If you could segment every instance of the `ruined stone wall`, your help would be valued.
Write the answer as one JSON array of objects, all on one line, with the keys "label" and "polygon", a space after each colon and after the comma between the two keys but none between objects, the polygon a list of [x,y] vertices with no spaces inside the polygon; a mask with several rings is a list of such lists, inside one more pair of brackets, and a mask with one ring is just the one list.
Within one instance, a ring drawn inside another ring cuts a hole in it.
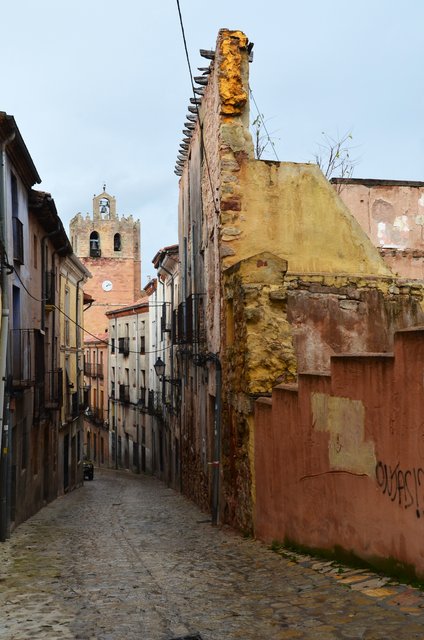
[{"label": "ruined stone wall", "polygon": [[[330,356],[343,350],[390,349],[394,329],[421,321],[420,299],[410,290],[389,292],[384,279],[392,281],[393,275],[376,248],[316,165],[259,161],[254,159],[254,150],[249,128],[249,44],[245,35],[237,31],[221,30],[199,110],[200,120],[192,134],[180,184],[179,242],[183,252],[187,248],[185,295],[190,295],[190,279],[199,258],[194,254],[193,226],[196,222],[192,197],[196,190],[193,180],[201,157],[202,240],[201,249],[205,275],[206,342],[202,348],[207,352],[218,353],[222,364],[222,429],[221,518],[246,531],[252,528],[252,508],[255,498],[253,400],[258,394],[271,393],[274,384],[294,381],[299,370],[314,368],[328,372]],[[214,397],[214,368],[209,364],[203,369],[209,373],[207,384],[194,375],[192,362],[186,352],[186,386],[193,385],[182,409],[183,427],[187,434],[187,485],[202,505],[210,495],[210,477],[204,471],[204,449],[201,426],[210,409],[205,405],[208,395]],[[207,443],[212,441],[208,417]],[[208,444],[206,454],[212,461],[212,449]]]},{"label": "ruined stone wall", "polygon": [[314,371],[324,373],[330,370],[330,359],[332,355],[344,353],[389,352],[393,350],[393,337],[396,330],[424,324],[424,315],[422,307],[424,290],[420,284],[387,277],[338,276],[291,274],[286,277],[280,294],[290,327],[296,355],[298,373]]},{"label": "ruined stone wall", "polygon": [[[213,460],[214,438],[214,413],[213,406],[217,391],[215,385],[215,367],[211,362],[198,368],[193,362],[192,355],[200,349],[205,353],[221,354],[223,330],[222,289],[221,276],[223,247],[221,243],[222,210],[229,211],[234,190],[232,172],[237,167],[228,140],[228,122],[240,121],[237,128],[242,139],[238,144],[241,150],[249,139],[248,122],[244,108],[248,100],[247,83],[247,38],[242,33],[223,30],[219,35],[214,57],[210,65],[210,71],[199,109],[199,120],[190,140],[190,147],[180,180],[179,219],[179,240],[182,264],[181,301],[194,293],[203,293],[205,340],[201,345],[188,345],[183,350],[182,359],[184,363],[186,388],[181,410],[181,419],[183,439],[182,468],[184,491],[196,500],[201,507],[210,507],[211,491],[211,467],[209,463]],[[198,216],[197,205],[198,197],[196,184],[199,158],[201,162],[200,184],[201,188],[201,220]],[[194,290],[200,262],[203,266],[203,288],[201,292]],[[200,247],[196,247],[196,233],[201,225]],[[250,143],[250,150],[253,157],[253,148]],[[223,428],[227,428],[224,417]]]},{"label": "ruined stone wall", "polygon": [[224,311],[227,323],[225,335],[226,342],[223,352],[223,377],[225,381],[223,397],[223,421],[226,426],[222,435],[223,512],[225,519],[247,532],[252,531],[252,484],[254,477],[252,466],[252,425],[251,420],[254,399],[260,394],[270,392],[277,376],[280,380],[293,381],[296,377],[296,362],[294,346],[287,315],[281,312],[280,292],[287,266],[287,261],[264,252],[238,263],[224,272]]},{"label": "ruined stone wall", "polygon": [[316,165],[259,161],[242,159],[236,176],[242,196],[238,204],[239,212],[233,214],[231,226],[222,228],[222,238],[227,248],[223,265],[228,266],[250,255],[263,251],[270,251],[286,259],[289,264],[289,271],[305,273],[309,272],[390,275],[390,271],[368,237]]},{"label": "ruined stone wall", "polygon": [[265,252],[239,262],[224,272],[224,307],[227,320],[226,343],[223,353],[225,386],[223,401],[226,429],[223,433],[223,451],[224,503],[227,517],[243,530],[250,530],[252,508],[255,501],[255,475],[251,464],[254,457],[254,430],[251,420],[254,399],[262,394],[269,394],[276,385],[294,383],[302,372],[330,373],[331,356],[344,353],[389,352],[393,350],[393,338],[395,330],[424,323],[424,316],[421,306],[423,291],[419,285],[406,283],[392,278],[287,274],[287,262],[272,254]]},{"label": "ruined stone wall", "polygon": [[424,250],[420,249],[405,249],[401,250],[393,248],[385,248],[383,247],[378,250],[386,263],[393,272],[401,277],[413,279],[424,280]]}]

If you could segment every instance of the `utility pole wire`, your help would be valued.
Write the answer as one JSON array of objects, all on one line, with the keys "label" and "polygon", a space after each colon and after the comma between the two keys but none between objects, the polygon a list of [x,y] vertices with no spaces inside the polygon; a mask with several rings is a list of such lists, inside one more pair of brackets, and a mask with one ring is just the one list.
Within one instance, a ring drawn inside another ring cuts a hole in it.
[{"label": "utility pole wire", "polygon": [[279,160],[278,156],[276,152],[274,143],[271,138],[262,115],[259,109],[253,94],[251,87],[249,85],[249,92],[258,114],[258,117],[267,136],[269,142],[272,148],[277,161],[279,162]]},{"label": "utility pole wire", "polygon": [[[219,215],[220,211],[218,205],[217,207],[218,198],[215,200],[210,171],[206,148],[204,143],[203,128],[200,118],[199,107],[195,102],[200,131],[201,140],[204,154],[208,177],[215,214]],[[196,98],[193,76],[191,66],[186,39],[185,32],[179,0],[176,0],[180,24],[184,46],[186,58],[190,76],[191,87],[192,87],[193,98]]]}]

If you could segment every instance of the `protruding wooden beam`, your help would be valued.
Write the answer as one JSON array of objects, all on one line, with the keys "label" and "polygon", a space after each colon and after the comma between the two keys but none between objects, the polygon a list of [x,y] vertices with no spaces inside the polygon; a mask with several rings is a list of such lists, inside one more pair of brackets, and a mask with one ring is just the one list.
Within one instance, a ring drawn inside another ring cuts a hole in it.
[{"label": "protruding wooden beam", "polygon": [[211,50],[207,50],[201,49],[199,51],[201,56],[204,58],[212,60],[214,60],[215,56],[215,51]]}]

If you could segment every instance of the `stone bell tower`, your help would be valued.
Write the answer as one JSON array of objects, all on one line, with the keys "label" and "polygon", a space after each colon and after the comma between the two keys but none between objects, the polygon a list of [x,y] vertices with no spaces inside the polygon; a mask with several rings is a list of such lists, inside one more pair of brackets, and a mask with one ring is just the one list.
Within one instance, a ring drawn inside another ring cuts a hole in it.
[{"label": "stone bell tower", "polygon": [[103,334],[109,324],[104,314],[110,310],[131,304],[140,299],[141,294],[140,222],[131,216],[121,216],[117,214],[116,198],[107,193],[105,184],[102,193],[93,197],[93,207],[92,216],[88,213],[84,216],[80,213],[76,214],[70,223],[70,238],[75,253],[92,275],[84,287],[84,291],[93,297],[94,303],[86,312],[84,318],[86,328],[96,335]]}]

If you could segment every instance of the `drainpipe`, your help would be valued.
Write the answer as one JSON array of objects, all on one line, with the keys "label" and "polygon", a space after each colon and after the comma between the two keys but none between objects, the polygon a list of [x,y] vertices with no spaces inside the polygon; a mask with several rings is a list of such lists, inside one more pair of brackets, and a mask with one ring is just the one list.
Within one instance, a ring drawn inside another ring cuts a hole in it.
[{"label": "drainpipe", "polygon": [[[82,276],[77,282],[76,287],[76,306],[75,313],[76,323],[75,327],[76,331],[76,383],[78,406],[78,430],[81,431],[81,426],[83,436],[82,440],[84,441],[84,430],[80,414],[80,392],[81,386],[80,382],[81,376],[78,368],[80,351],[81,347],[81,335],[79,326],[80,324],[79,302],[80,290],[80,283],[84,281],[86,277]],[[80,460],[81,451],[77,451],[77,460]]]},{"label": "drainpipe", "polygon": [[[3,258],[1,267],[1,298],[2,308],[0,342],[0,466],[1,473],[0,480],[0,542],[5,541],[9,534],[10,501],[7,500],[10,487],[10,473],[11,467],[9,445],[10,436],[9,429],[9,394],[5,388],[7,368],[7,356],[9,344],[8,338],[9,334],[9,277],[10,273],[5,266],[5,261]],[[1,144],[0,177],[0,211],[1,251],[3,257],[4,248],[8,247],[6,184],[6,146],[16,137],[14,132],[10,137]]]},{"label": "drainpipe", "polygon": [[[45,324],[45,318],[46,296],[46,274],[45,245],[47,240],[60,232],[60,221],[58,221],[58,227],[54,230],[43,236],[41,242],[41,276],[42,280],[41,285],[41,301],[41,329],[44,330]],[[54,260],[53,253],[52,258],[52,264]]]},{"label": "drainpipe", "polygon": [[[165,301],[165,282],[161,281],[159,276],[158,281],[162,286],[162,301],[161,314],[163,314],[163,304]],[[165,381],[163,378],[162,383],[162,402],[163,406],[165,406],[166,398]],[[164,360],[165,360],[165,349],[163,346],[161,350],[161,354]],[[161,329],[161,343],[163,340],[163,335],[162,326]],[[171,374],[172,376],[172,372],[171,370]],[[172,393],[172,388],[171,391]]]},{"label": "drainpipe", "polygon": [[[140,364],[140,358],[139,335],[140,330],[139,325],[139,319],[138,315],[134,309],[135,315],[135,327],[136,349],[136,385],[137,395],[136,393],[137,401],[135,406],[136,420],[136,429],[137,451],[138,451],[137,458],[137,473],[140,474],[141,470],[141,462],[140,457],[141,457],[140,434],[140,420],[139,413],[140,415],[139,396],[139,386],[140,378],[139,374]],[[133,464],[134,466],[134,459]]]},{"label": "drainpipe", "polygon": [[218,354],[207,354],[207,359],[215,363],[215,404],[214,427],[214,459],[212,462],[212,525],[219,525],[219,507],[220,485],[221,463],[221,416],[222,412],[221,407],[221,393],[222,369]]},{"label": "drainpipe", "polygon": [[[174,309],[174,284],[175,274],[172,274],[163,264],[159,264],[159,269],[163,269],[171,278],[171,315],[170,319],[171,323],[171,333],[170,337],[171,341],[170,360],[171,378],[174,374],[174,368],[173,364],[174,358],[173,348],[172,348],[174,336],[173,335],[173,327],[172,316]],[[163,282],[163,297],[165,303],[165,283]],[[171,389],[171,396],[173,401],[173,389]]]},{"label": "drainpipe", "polygon": [[[117,388],[117,383],[116,383],[118,367],[117,365],[118,361],[118,347],[117,324],[117,318],[115,317],[114,331],[115,343],[115,373],[114,396],[114,400],[116,400]],[[116,411],[117,405],[116,401],[114,403],[115,430],[115,469],[118,470],[118,420]]]},{"label": "drainpipe", "polygon": [[[171,341],[170,358],[170,377],[174,378],[174,354],[173,345],[174,341],[172,316],[174,311],[174,282],[175,274],[171,273],[161,262],[158,269],[162,269],[170,276],[171,282],[171,309],[170,313],[171,331],[170,337]],[[169,440],[168,447],[168,487],[171,482],[171,462],[172,442]],[[171,407],[174,408],[175,393],[174,392],[174,385],[171,383]],[[165,287],[165,283],[163,283],[163,296],[164,302],[166,302]],[[180,442],[180,450],[181,448],[181,440]],[[163,387],[165,389],[165,382]]]},{"label": "drainpipe", "polygon": [[[51,342],[52,346],[51,353],[51,366],[52,376],[55,369],[57,365],[57,354],[55,349],[56,329],[56,308],[54,303],[51,313],[52,315],[52,331]],[[61,256],[59,255],[62,248],[52,253],[52,272],[54,271],[55,263],[55,259],[57,255]],[[42,299],[46,298],[45,294],[42,294]],[[55,289],[57,284],[56,279],[54,283]],[[45,302],[43,302],[43,307],[45,311]],[[54,299],[56,303],[56,298],[54,298]],[[54,382],[54,377],[52,381]],[[54,383],[53,387],[54,389]]]}]

